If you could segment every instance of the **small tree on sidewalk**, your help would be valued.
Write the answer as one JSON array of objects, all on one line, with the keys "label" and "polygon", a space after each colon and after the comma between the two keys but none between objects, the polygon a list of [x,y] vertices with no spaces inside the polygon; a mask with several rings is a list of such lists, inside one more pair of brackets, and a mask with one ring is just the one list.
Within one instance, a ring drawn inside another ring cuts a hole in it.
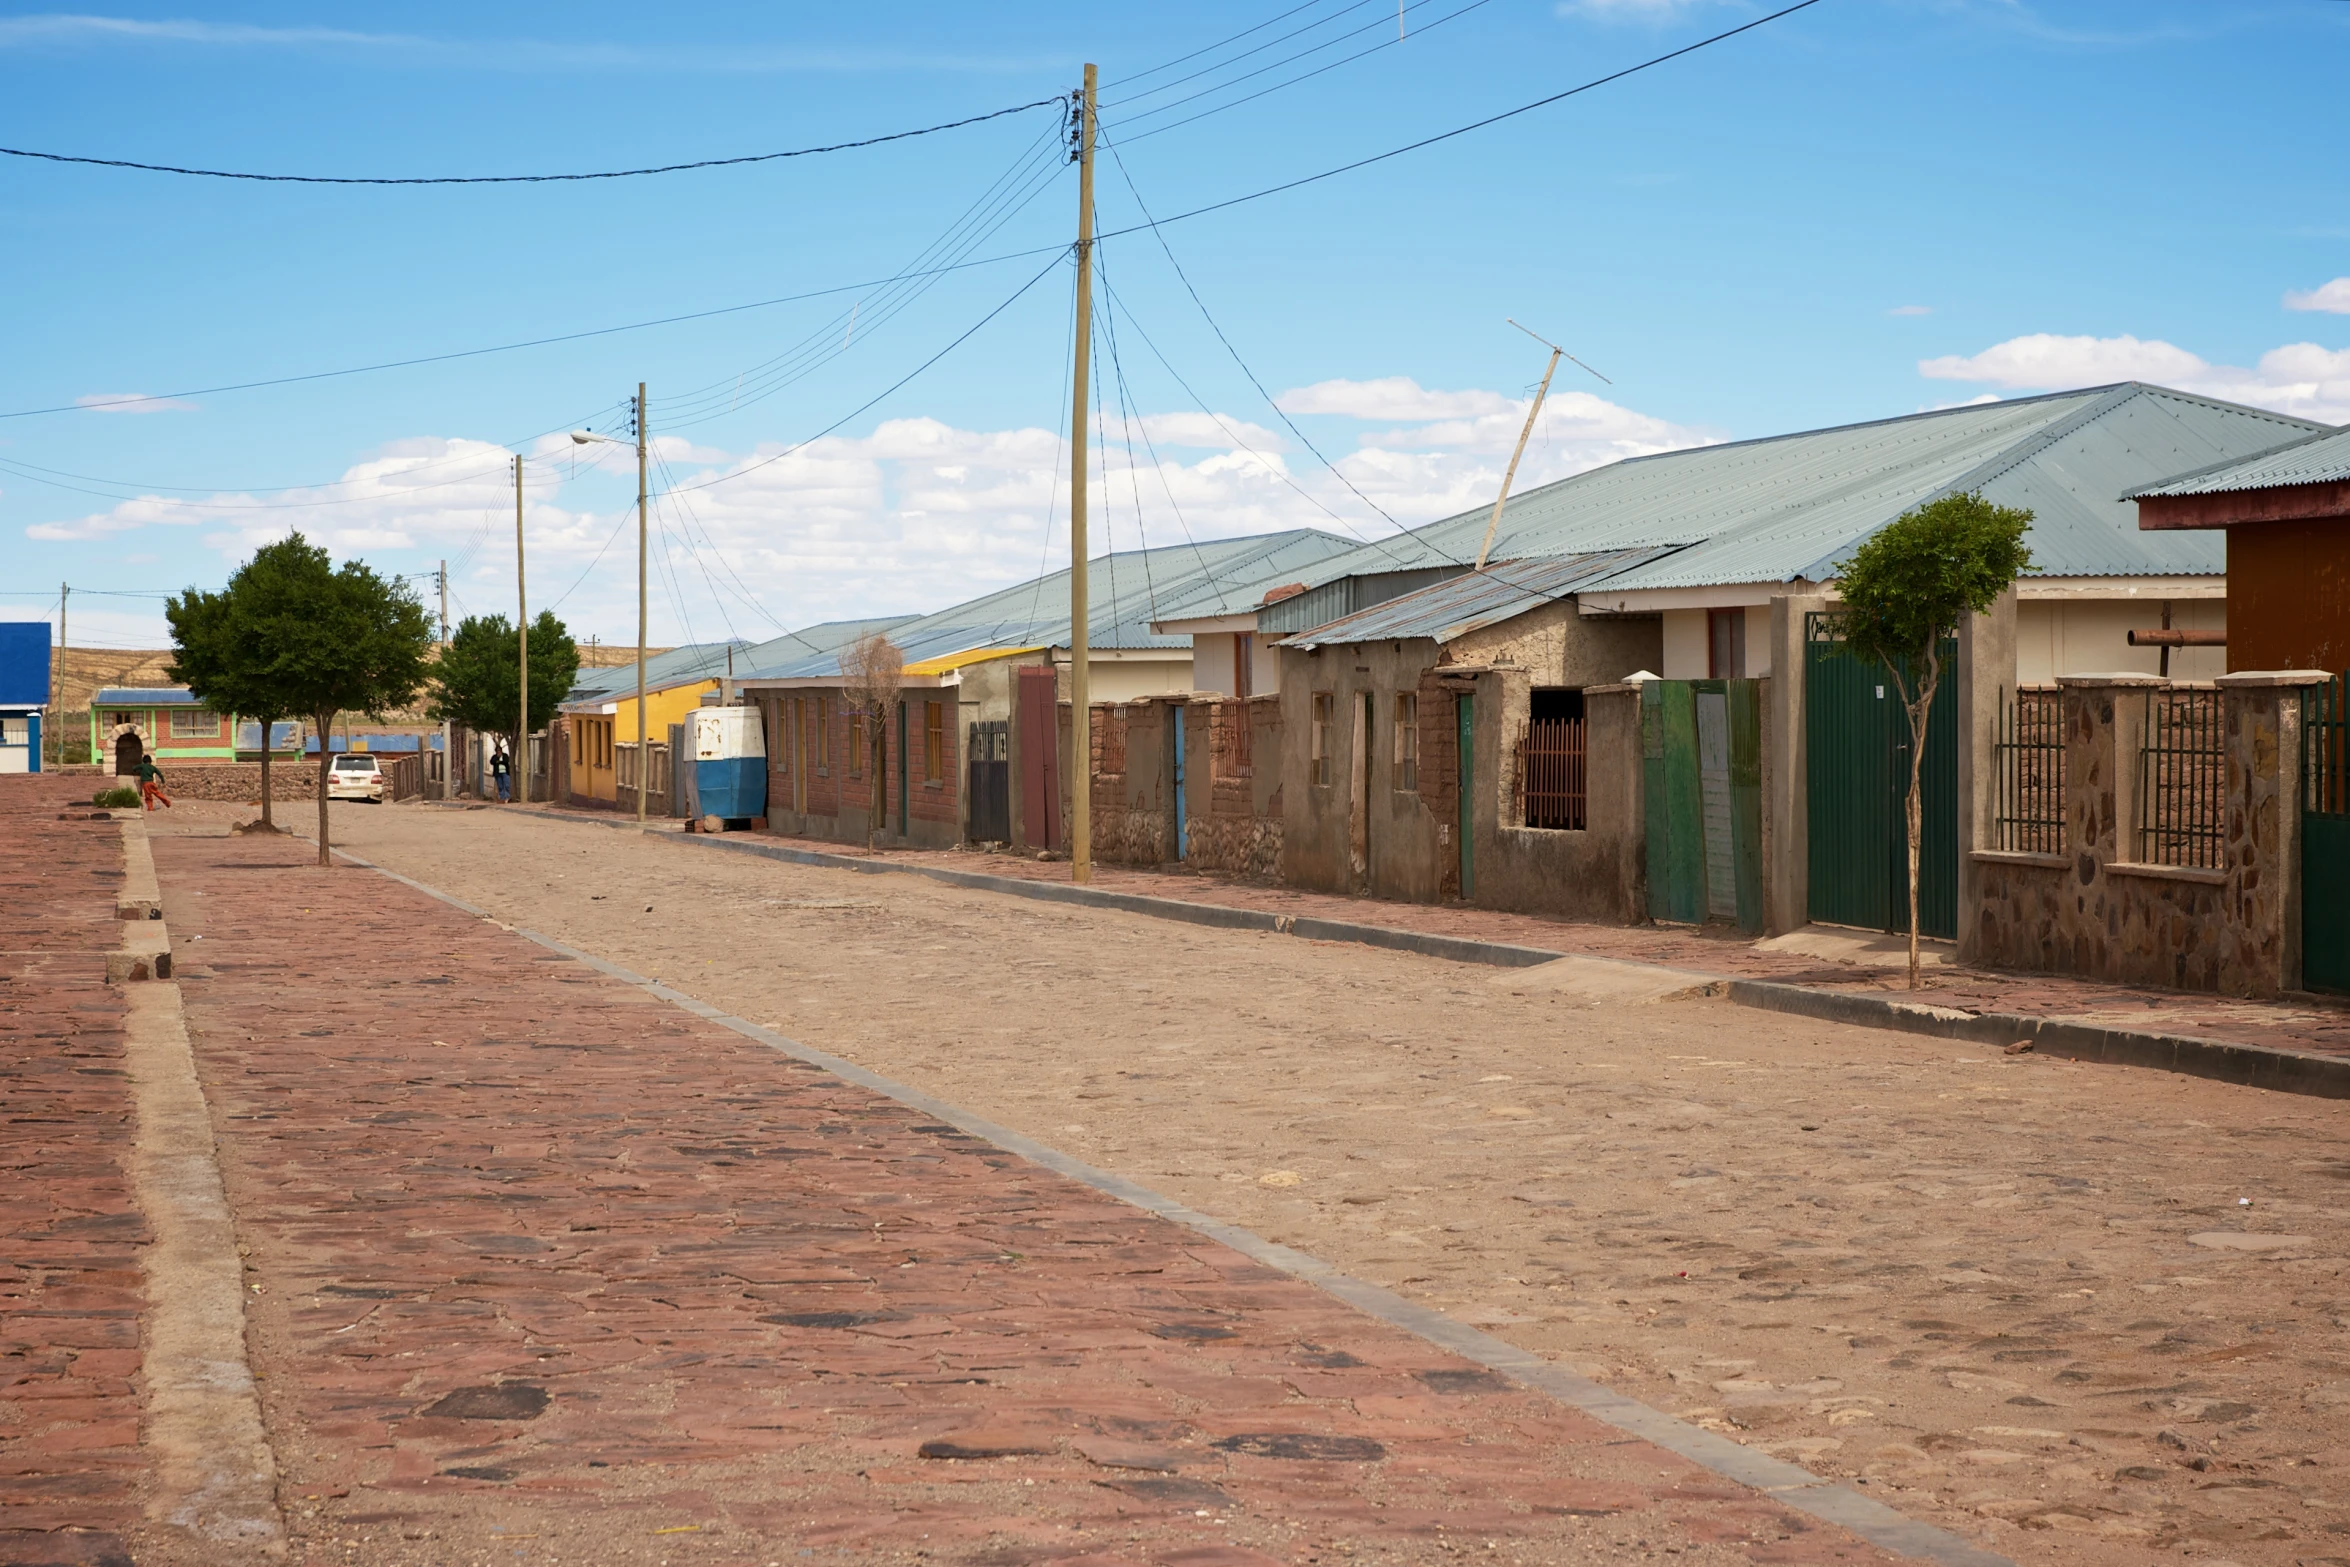
[{"label": "small tree on sidewalk", "polygon": [[276,723],[294,716],[285,694],[262,661],[249,622],[259,590],[254,572],[264,563],[259,556],[233,574],[222,591],[210,593],[193,588],[165,603],[165,614],[173,636],[172,660],[166,670],[167,678],[186,684],[197,699],[232,720],[251,719],[259,724],[261,783],[259,830],[275,833],[271,763]]},{"label": "small tree on sidewalk", "polygon": [[866,844],[868,855],[873,852],[877,825],[886,815],[888,801],[886,772],[888,715],[894,710],[902,684],[904,663],[902,651],[884,634],[872,633],[858,639],[841,661],[844,697],[852,714],[861,715],[870,755]]},{"label": "small tree on sidewalk", "polygon": [[315,724],[318,740],[318,842],[320,866],[331,865],[327,788],[333,758],[329,740],[336,717],[351,710],[376,715],[411,703],[425,683],[433,629],[408,583],[383,577],[359,560],[333,567],[326,552],[297,533],[261,549],[239,575],[249,580],[243,627],[251,645],[249,656],[289,713],[302,713]]},{"label": "small tree on sidewalk", "polygon": [[1912,739],[1905,813],[1908,883],[1909,989],[1919,989],[1919,869],[1922,822],[1922,770],[1933,701],[1942,679],[1941,642],[1955,634],[1963,618],[1986,611],[2018,576],[2034,568],[2022,535],[2034,515],[2028,510],[2000,506],[1971,493],[1945,496],[1908,511],[1863,543],[1842,567],[1839,586],[1844,608],[1841,625],[1846,652],[1884,663],[1906,712]]}]

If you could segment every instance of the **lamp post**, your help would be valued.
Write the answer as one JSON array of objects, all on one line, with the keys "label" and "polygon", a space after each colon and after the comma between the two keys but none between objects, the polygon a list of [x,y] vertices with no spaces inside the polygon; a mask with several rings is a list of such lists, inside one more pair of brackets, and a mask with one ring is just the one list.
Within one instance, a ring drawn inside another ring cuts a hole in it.
[{"label": "lamp post", "polygon": [[[646,688],[647,591],[647,464],[645,401],[645,384],[639,384],[633,406],[638,477],[639,550],[638,575],[639,618],[636,657],[637,687],[636,693],[638,781],[636,786],[638,827],[641,832],[647,827],[648,766]],[[627,445],[613,438],[582,431],[572,433],[573,442],[581,444],[600,442]]]}]

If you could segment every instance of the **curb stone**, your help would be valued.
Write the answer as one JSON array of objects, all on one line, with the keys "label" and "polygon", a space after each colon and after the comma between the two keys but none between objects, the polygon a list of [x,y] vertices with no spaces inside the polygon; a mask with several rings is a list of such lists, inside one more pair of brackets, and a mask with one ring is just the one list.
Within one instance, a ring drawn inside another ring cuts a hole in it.
[{"label": "curb stone", "polygon": [[1120,1201],[1182,1226],[1314,1286],[1368,1315],[1510,1378],[1607,1424],[1893,1553],[1945,1567],[2017,1567],[2014,1562],[1938,1527],[1912,1520],[1863,1492],[1684,1421],[1395,1293],[1341,1272],[1317,1258],[1255,1235],[888,1077],[808,1046],[534,930],[506,924],[484,909],[344,850],[338,856],[472,916],[480,918],[696,1016],[912,1109]]}]

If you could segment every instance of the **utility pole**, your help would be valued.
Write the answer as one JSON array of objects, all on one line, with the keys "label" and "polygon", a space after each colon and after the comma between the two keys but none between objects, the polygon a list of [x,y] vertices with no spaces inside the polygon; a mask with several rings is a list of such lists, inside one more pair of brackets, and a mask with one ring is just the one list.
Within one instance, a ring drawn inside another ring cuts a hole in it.
[{"label": "utility pole", "polygon": [[1071,772],[1072,880],[1079,884],[1091,880],[1090,799],[1091,784],[1088,578],[1087,389],[1089,374],[1091,295],[1090,281],[1094,215],[1093,182],[1096,129],[1096,65],[1084,66],[1082,97],[1077,110],[1077,160],[1080,166],[1073,380],[1071,509],[1072,547],[1070,594],[1074,758]]},{"label": "utility pole", "polygon": [[65,691],[65,673],[66,653],[69,646],[67,616],[71,585],[61,582],[59,633],[59,648],[56,663],[55,694],[52,702],[49,723],[56,731],[56,759],[59,767],[65,764],[65,737],[63,729],[63,703]]},{"label": "utility pole", "polygon": [[[1574,358],[1558,346],[1547,341],[1511,319],[1509,323],[1550,349],[1550,358],[1509,463],[1480,547],[1474,569],[1480,573],[1485,569],[1500,517],[1522,456],[1542,407],[1560,358]],[[1608,379],[1576,359],[1577,364],[1604,382]]]},{"label": "utility pole", "polygon": [[523,456],[517,452],[514,459],[517,566],[519,677],[517,756],[512,759],[517,803],[528,803],[530,727],[528,723],[528,677],[527,654],[528,623],[525,578]]},{"label": "utility pole", "polygon": [[[443,802],[455,798],[454,778],[453,727],[451,721],[444,717],[442,728]],[[448,587],[445,557],[438,564],[439,612],[441,655],[446,658],[449,639],[448,616]],[[266,734],[262,740],[265,752],[271,741]]]},{"label": "utility pole", "polygon": [[637,725],[637,816],[640,833],[647,828],[647,743],[648,723],[646,707],[647,569],[647,448],[645,384],[640,382],[635,403],[636,450],[639,482],[638,504],[639,520],[639,618],[636,657],[637,688],[636,697]]}]

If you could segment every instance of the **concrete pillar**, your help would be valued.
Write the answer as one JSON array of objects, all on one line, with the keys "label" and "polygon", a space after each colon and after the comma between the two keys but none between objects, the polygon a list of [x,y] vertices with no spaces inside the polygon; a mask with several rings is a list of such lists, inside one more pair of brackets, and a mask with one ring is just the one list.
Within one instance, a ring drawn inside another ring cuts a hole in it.
[{"label": "concrete pillar", "polygon": [[2080,884],[2088,885],[2106,864],[2137,862],[2138,764],[2145,727],[2145,693],[2168,684],[2155,675],[2112,673],[2059,676],[2064,695],[2067,849],[2076,859]]},{"label": "concrete pillar", "polygon": [[1764,753],[1768,759],[1764,783],[1767,857],[1763,870],[1767,934],[1778,936],[1808,924],[1808,817],[1805,688],[1806,656],[1805,616],[1828,609],[1830,601],[1824,594],[1774,596],[1770,601],[1769,652],[1772,677],[1766,684]]},{"label": "concrete pillar", "polygon": [[1975,852],[1999,847],[1994,830],[1996,745],[1999,707],[2015,688],[2017,676],[2016,596],[2012,586],[1985,613],[1966,619],[1959,628],[1957,680],[1958,916],[1957,956],[1961,962],[1976,962],[1980,945],[1982,880]]}]

